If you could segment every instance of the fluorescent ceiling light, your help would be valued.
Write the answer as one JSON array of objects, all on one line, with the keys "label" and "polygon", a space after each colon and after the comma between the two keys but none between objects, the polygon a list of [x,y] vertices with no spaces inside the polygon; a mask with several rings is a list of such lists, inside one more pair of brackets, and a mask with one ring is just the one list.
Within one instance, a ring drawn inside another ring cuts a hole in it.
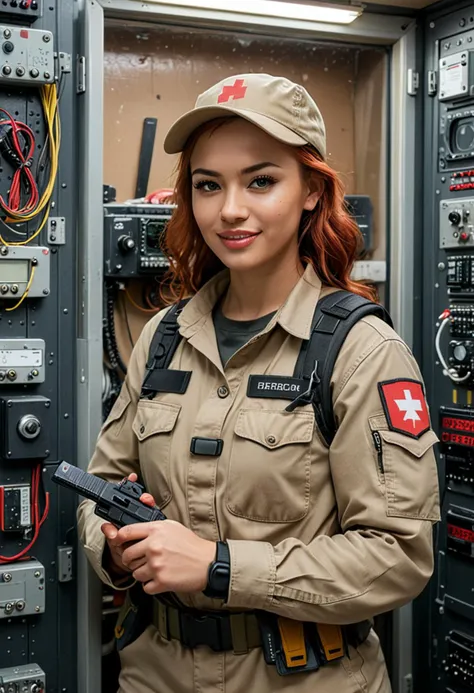
[{"label": "fluorescent ceiling light", "polygon": [[317,5],[296,4],[274,0],[150,0],[154,3],[166,6],[173,6],[186,7],[194,9],[213,10],[248,15],[261,16],[262,18],[271,17],[286,19],[343,24],[349,24],[362,14],[363,8],[358,6],[340,6],[321,3]]}]

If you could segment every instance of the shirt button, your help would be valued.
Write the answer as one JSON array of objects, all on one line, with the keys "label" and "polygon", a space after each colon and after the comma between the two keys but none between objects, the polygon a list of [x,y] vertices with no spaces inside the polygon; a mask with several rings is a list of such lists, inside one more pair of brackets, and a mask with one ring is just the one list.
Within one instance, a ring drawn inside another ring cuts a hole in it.
[{"label": "shirt button", "polygon": [[145,431],[145,426],[143,425],[141,425],[139,431],[140,429],[140,433],[143,434]]},{"label": "shirt button", "polygon": [[227,386],[223,385],[218,388],[217,393],[220,399],[221,398],[226,398],[229,394],[229,390]]},{"label": "shirt button", "polygon": [[275,445],[277,441],[275,436],[271,435],[270,435],[266,437],[266,442],[270,445]]}]

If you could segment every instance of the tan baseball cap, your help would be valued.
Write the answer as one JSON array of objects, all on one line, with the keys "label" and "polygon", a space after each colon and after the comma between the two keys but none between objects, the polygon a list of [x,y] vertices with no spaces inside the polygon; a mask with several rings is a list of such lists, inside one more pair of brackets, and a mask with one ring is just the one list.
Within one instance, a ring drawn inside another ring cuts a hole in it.
[{"label": "tan baseball cap", "polygon": [[300,146],[306,144],[312,144],[322,156],[326,156],[326,135],[324,122],[320,110],[305,88],[282,77],[277,77],[266,74],[243,74],[229,77],[213,86],[198,97],[194,108],[179,118],[172,126],[165,138],[164,149],[169,155],[182,151],[188,138],[197,127],[215,118],[239,116],[253,123],[278,140],[291,145]]}]

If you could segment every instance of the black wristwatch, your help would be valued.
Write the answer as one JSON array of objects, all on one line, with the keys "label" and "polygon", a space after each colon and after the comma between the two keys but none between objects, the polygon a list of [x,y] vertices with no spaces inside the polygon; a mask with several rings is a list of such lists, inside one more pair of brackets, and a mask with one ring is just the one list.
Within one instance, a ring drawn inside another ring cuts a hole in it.
[{"label": "black wristwatch", "polygon": [[230,581],[230,553],[227,543],[222,541],[217,541],[216,557],[209,567],[207,587],[202,591],[205,596],[213,598],[227,600]]}]

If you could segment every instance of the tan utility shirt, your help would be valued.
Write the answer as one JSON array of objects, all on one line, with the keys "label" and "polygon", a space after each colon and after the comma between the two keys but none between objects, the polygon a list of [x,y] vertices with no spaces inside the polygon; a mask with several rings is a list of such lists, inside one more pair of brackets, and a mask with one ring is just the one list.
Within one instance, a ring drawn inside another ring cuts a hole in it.
[{"label": "tan utility shirt", "polygon": [[[308,339],[316,302],[327,291],[309,266],[289,297],[264,330],[232,357],[224,368],[219,358],[211,310],[228,285],[227,271],[214,278],[188,303],[179,318],[181,341],[170,367],[193,372],[185,394],[160,393],[153,400],[139,399],[150,342],[164,311],[147,323],[133,352],[125,384],[100,436],[88,471],[114,482],[136,471],[169,519],[181,522],[207,540],[227,539],[231,556],[231,581],[227,605],[199,594],[179,594],[184,603],[202,609],[267,610],[292,619],[337,624],[355,623],[404,604],[420,593],[433,569],[432,522],[439,519],[437,470],[432,447],[437,438],[430,428],[418,438],[390,429],[378,384],[393,381],[421,381],[419,370],[409,349],[392,329],[375,316],[366,317],[354,326],[341,350],[333,374],[333,406],[339,429],[329,451],[317,430],[312,404],[285,412],[289,400],[247,397],[249,374],[292,376],[302,341]],[[386,692],[391,690],[375,633],[348,658],[334,662],[316,672],[280,677],[273,666],[265,665],[260,647],[245,655],[217,654],[205,647],[187,650],[176,641],[164,641],[152,625],[139,639],[123,650],[120,684],[122,693],[215,693],[292,691],[325,693]],[[102,567],[104,540],[92,502],[85,501],[78,510],[80,537],[92,566],[105,584],[114,584]],[[192,437],[222,438],[224,442],[220,457],[200,457],[189,454]],[[406,391],[399,410],[415,423],[420,404],[409,405],[414,398]],[[382,445],[381,459],[377,453],[372,433],[378,431]]]}]

